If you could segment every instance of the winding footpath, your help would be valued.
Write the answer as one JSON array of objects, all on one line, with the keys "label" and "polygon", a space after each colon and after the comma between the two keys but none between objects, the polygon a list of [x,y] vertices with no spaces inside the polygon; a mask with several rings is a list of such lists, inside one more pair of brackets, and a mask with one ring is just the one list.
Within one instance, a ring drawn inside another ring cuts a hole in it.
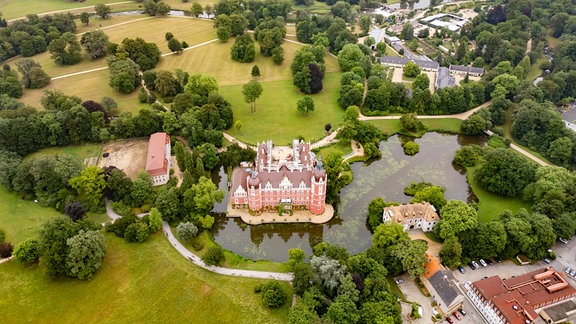
[{"label": "winding footpath", "polygon": [[[198,266],[212,272],[223,275],[241,277],[263,279],[274,279],[282,281],[293,281],[293,273],[284,273],[260,271],[251,270],[233,269],[206,265],[201,259],[201,258],[191,252],[179,242],[173,234],[169,225],[167,222],[163,221],[162,229],[169,242],[183,257],[188,259]],[[114,221],[122,217],[112,210],[110,202],[106,200],[106,208],[107,214],[112,221]],[[142,214],[139,217],[146,214]]]}]

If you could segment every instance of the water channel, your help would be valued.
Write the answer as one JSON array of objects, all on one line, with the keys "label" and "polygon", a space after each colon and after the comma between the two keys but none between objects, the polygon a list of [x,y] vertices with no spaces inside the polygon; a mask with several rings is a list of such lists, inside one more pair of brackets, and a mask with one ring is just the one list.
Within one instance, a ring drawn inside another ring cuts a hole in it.
[{"label": "water channel", "polygon": [[[240,219],[225,217],[228,193],[222,203],[216,205],[214,209],[216,220],[212,233],[215,240],[224,248],[251,259],[264,259],[284,262],[287,258],[289,248],[301,247],[309,257],[311,253],[311,247],[322,241],[343,246],[352,254],[366,250],[371,244],[371,234],[366,225],[367,206],[372,199],[382,197],[387,201],[408,202],[412,198],[403,194],[403,189],[412,182],[426,181],[446,188],[445,195],[447,199],[455,199],[470,201],[475,199],[466,181],[465,171],[451,163],[455,152],[461,145],[476,144],[483,144],[484,138],[434,133],[427,133],[421,138],[415,140],[420,146],[420,152],[413,156],[406,156],[403,151],[399,137],[395,136],[381,142],[379,147],[382,153],[382,158],[370,163],[354,163],[351,167],[354,174],[354,180],[342,190],[335,217],[329,223],[321,225],[301,224],[272,224],[253,226],[244,224]],[[222,168],[215,180],[219,181],[220,188],[226,190],[226,174]]]}]

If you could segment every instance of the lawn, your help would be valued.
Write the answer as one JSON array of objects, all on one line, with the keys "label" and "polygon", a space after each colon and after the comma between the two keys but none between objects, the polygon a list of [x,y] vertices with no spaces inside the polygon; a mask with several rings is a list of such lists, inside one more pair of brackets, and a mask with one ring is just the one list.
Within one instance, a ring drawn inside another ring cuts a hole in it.
[{"label": "lawn", "polygon": [[337,151],[341,152],[343,156],[344,156],[352,152],[351,142],[347,141],[340,141],[327,146],[323,147],[317,150],[314,150],[321,156],[326,156],[331,152],[333,151]]},{"label": "lawn", "polygon": [[41,266],[25,267],[15,262],[0,264],[0,310],[0,322],[93,323],[97,322],[132,323],[157,322],[174,323],[191,322],[214,323],[286,323],[289,306],[288,302],[280,309],[270,310],[261,305],[260,296],[253,292],[254,287],[264,280],[221,276],[197,267],[171,247],[162,234],[158,233],[145,243],[139,244],[128,243],[112,234],[106,234],[107,253],[101,268],[91,281],[68,279],[51,280],[47,277]]},{"label": "lawn", "polygon": [[529,80],[533,80],[542,74],[543,71],[540,69],[540,65],[548,60],[546,56],[541,56],[543,57],[539,58],[535,64],[531,65],[530,69],[527,75],[527,79]]},{"label": "lawn", "polygon": [[323,2],[318,1],[314,1],[312,5],[308,6],[300,5],[293,5],[292,8],[295,11],[305,11],[310,13],[323,15],[325,14],[329,14],[331,11],[331,6]]},{"label": "lawn", "polygon": [[451,133],[460,133],[460,127],[462,123],[462,120],[455,118],[436,118],[434,119],[419,119],[426,127],[428,131],[433,131]]},{"label": "lawn", "polygon": [[489,192],[479,186],[474,179],[473,175],[475,168],[467,168],[467,180],[472,190],[479,200],[478,217],[480,222],[488,222],[497,218],[500,212],[508,209],[514,213],[521,208],[524,208],[530,210],[531,205],[527,202],[523,202],[520,197],[509,198]]},{"label": "lawn", "polygon": [[101,101],[102,97],[107,96],[114,98],[118,104],[118,111],[131,111],[134,115],[142,108],[149,107],[149,105],[141,104],[138,100],[138,90],[128,94],[122,94],[111,88],[108,84],[109,74],[109,70],[103,70],[92,72],[62,79],[54,80],[46,87],[41,89],[25,90],[24,95],[20,100],[21,101],[42,110],[40,100],[45,90],[52,89],[59,89],[69,95],[74,95],[79,97],[83,100],[88,100]]},{"label": "lawn", "polygon": [[[247,83],[251,78],[251,70],[254,65],[258,65],[261,75],[259,82],[283,80],[291,80],[292,76],[290,70],[290,65],[296,52],[302,45],[289,42],[284,42],[283,46],[285,59],[283,63],[279,66],[274,64],[270,57],[264,57],[260,55],[258,43],[256,46],[256,58],[254,62],[246,63],[240,63],[231,59],[230,54],[230,49],[234,43],[234,39],[230,39],[227,43],[216,42],[183,52],[181,55],[175,55],[164,57],[156,68],[156,70],[168,70],[172,71],[178,68],[191,73],[202,73],[209,74],[216,78],[220,86],[242,84]],[[333,72],[340,71],[336,59],[326,55],[326,72]]]},{"label": "lawn", "polygon": [[374,125],[384,132],[385,135],[390,136],[400,132],[401,130],[401,125],[399,119],[381,119],[379,120],[369,120],[368,122]]},{"label": "lawn", "polygon": [[85,158],[92,157],[96,157],[100,155],[102,147],[102,144],[85,144],[81,145],[75,145],[60,147],[55,147],[45,148],[25,157],[27,158],[40,155],[55,155],[61,153],[66,153],[78,158],[83,162]]},{"label": "lawn", "polygon": [[[16,194],[6,192],[4,189],[0,188],[0,214],[0,228],[6,232],[6,241],[10,242],[14,245],[19,242],[30,237],[34,237],[38,234],[41,224],[50,218],[60,214],[56,210],[48,208],[42,208],[32,201],[21,200]],[[5,295],[0,292],[0,296]],[[1,320],[0,322],[7,322]]]},{"label": "lawn", "polygon": [[242,85],[221,86],[220,92],[232,105],[235,121],[239,121],[243,124],[239,132],[236,128],[228,130],[229,134],[251,144],[271,139],[278,145],[288,145],[293,139],[301,135],[307,141],[314,142],[324,136],[324,125],[330,122],[335,129],[341,122],[344,111],[337,103],[337,95],[339,87],[339,73],[326,73],[324,80],[324,89],[318,94],[312,96],[315,104],[315,110],[307,115],[303,115],[296,110],[297,101],[304,96],[297,88],[293,86],[291,80],[262,82],[263,92],[261,96],[256,102],[256,113],[250,113],[250,105],[243,101]]},{"label": "lawn", "polygon": [[126,0],[93,0],[77,1],[47,0],[43,0],[40,2],[37,0],[0,0],[0,11],[6,20],[23,17],[29,14],[35,14],[53,11],[85,7],[92,7],[96,4],[101,3],[109,3],[122,2]]}]

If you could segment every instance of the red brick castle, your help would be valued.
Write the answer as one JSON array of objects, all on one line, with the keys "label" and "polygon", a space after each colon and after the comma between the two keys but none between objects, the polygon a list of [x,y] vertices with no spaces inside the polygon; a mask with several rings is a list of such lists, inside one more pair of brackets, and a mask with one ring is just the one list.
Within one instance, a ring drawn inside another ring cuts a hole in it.
[{"label": "red brick castle", "polygon": [[315,153],[310,151],[310,144],[294,140],[292,147],[273,147],[271,140],[257,145],[257,155],[254,163],[242,163],[241,167],[234,170],[231,188],[231,204],[234,209],[248,208],[251,213],[258,214],[264,211],[277,212],[278,207],[288,211],[295,209],[305,209],[318,216],[325,212],[326,183],[327,179],[326,173],[323,169],[321,159],[316,159]]}]

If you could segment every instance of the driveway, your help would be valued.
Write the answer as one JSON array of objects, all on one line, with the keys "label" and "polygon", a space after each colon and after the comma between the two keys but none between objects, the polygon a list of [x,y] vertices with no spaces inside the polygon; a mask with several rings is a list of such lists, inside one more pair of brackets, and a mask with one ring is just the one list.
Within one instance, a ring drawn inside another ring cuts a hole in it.
[{"label": "driveway", "polygon": [[423,313],[421,318],[410,321],[403,313],[403,322],[406,323],[429,324],[432,316],[432,299],[423,295],[420,290],[415,281],[406,274],[396,277],[404,280],[404,283],[398,285],[402,292],[409,302],[415,302],[421,305],[423,309]]}]

